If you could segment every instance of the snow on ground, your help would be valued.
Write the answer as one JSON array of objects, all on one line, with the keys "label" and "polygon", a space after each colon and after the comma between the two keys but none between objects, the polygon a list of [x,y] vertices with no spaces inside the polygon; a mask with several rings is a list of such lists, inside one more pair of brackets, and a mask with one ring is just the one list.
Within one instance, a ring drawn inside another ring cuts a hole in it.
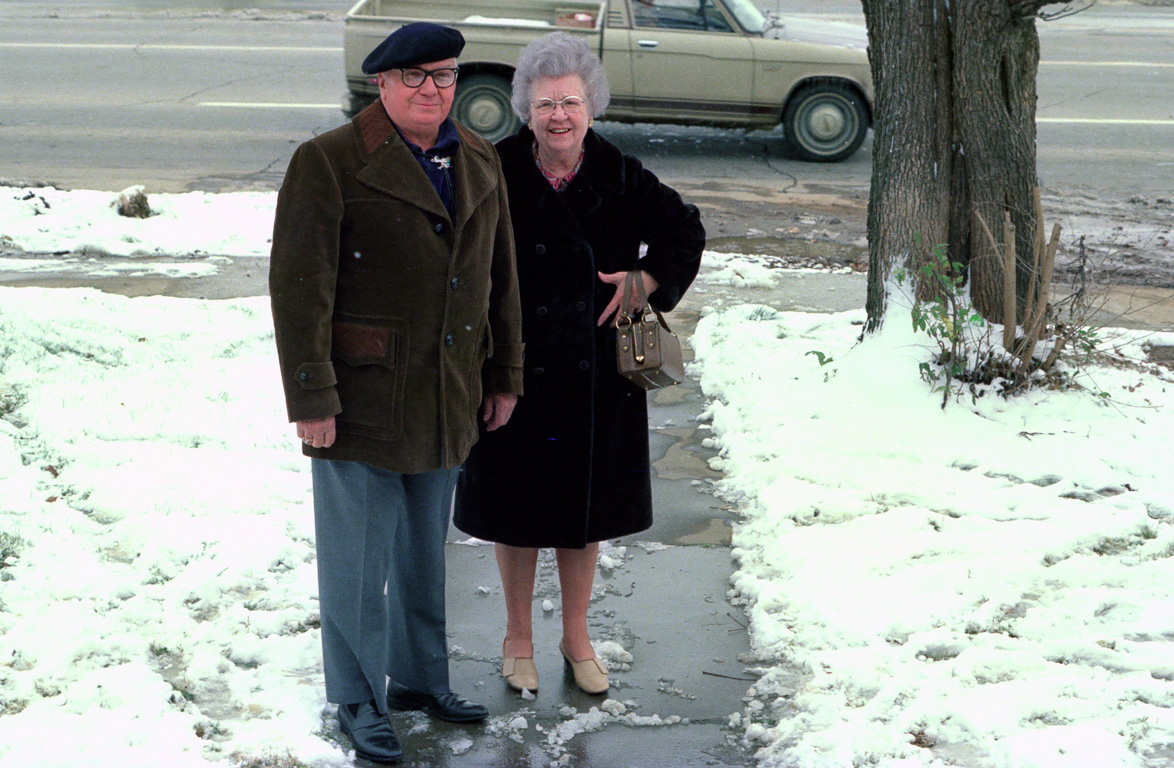
[{"label": "snow on ground", "polygon": [[[320,681],[316,589],[306,463],[291,446],[280,397],[267,299],[221,302],[124,298],[87,290],[3,289],[0,300],[0,533],[14,552],[0,572],[0,763],[7,767],[60,766],[85,753],[88,764],[118,766],[203,765],[223,750],[265,754],[278,744],[307,759],[337,758],[340,752],[317,736],[325,703]],[[217,712],[203,712],[188,700],[221,702]]]},{"label": "snow on ground", "polygon": [[[752,644],[766,665],[742,724],[769,766],[939,765],[959,745],[979,764],[1042,768],[1142,765],[1137,754],[1174,744],[1174,654],[1174,481],[1168,462],[1174,451],[1174,378],[1127,368],[1091,367],[1078,377],[1085,390],[1030,393],[1009,401],[994,395],[942,405],[919,377],[918,364],[930,354],[905,323],[890,322],[881,336],[856,347],[863,312],[819,316],[743,305],[707,314],[693,338],[701,384],[713,401],[707,412],[724,477],[718,491],[741,506],[746,517],[733,534],[737,569],[731,593],[752,618]],[[1144,359],[1139,343],[1122,332],[1112,338],[1122,354]],[[821,367],[816,351],[834,359]]]},{"label": "snow on ground", "polygon": [[151,256],[155,255],[192,256],[207,254],[226,256],[268,256],[277,193],[269,192],[149,194],[148,200],[154,214],[145,220],[120,216],[113,206],[119,194],[100,191],[67,191],[46,187],[21,188],[0,186],[0,245],[22,251],[82,255]]},{"label": "snow on ground", "polygon": [[[712,402],[705,415],[724,475],[717,491],[740,506],[731,594],[747,611],[762,674],[743,713],[730,720],[766,767],[989,765],[1011,768],[1127,767],[1173,743],[1174,573],[1173,379],[1131,366],[1089,367],[1077,377],[1085,389],[952,402],[945,410],[917,374],[929,351],[904,323],[891,321],[883,334],[857,347],[861,312],[825,315],[741,305],[708,312],[693,338],[697,375]],[[344,753],[322,736],[334,729],[321,686],[308,473],[283,416],[267,300],[208,301],[119,297],[88,290],[0,289],[0,767],[87,765],[103,768],[228,765],[232,755],[288,754],[310,765],[344,765]],[[174,195],[175,219],[157,234],[108,217],[108,194],[36,192],[60,217],[56,226],[37,225],[24,189],[0,193],[0,235],[29,252],[73,251],[82,239],[104,249],[131,234],[139,251],[163,255],[187,231],[187,251],[264,253],[273,199]],[[548,736],[559,744],[610,722],[649,725],[620,701],[587,713],[573,713]],[[771,278],[754,259],[710,253],[703,280],[769,286]],[[1120,356],[1142,358],[1140,333],[1105,334]],[[234,212],[191,219],[179,203]],[[524,710],[501,722],[502,735],[526,727]]]}]

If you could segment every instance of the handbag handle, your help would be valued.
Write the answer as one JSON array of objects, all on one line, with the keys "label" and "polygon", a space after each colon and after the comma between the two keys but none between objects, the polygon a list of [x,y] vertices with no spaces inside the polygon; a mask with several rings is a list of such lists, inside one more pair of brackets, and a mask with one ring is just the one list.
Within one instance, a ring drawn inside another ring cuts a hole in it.
[{"label": "handbag handle", "polygon": [[626,273],[620,314],[617,320],[617,326],[626,325],[631,325],[635,316],[634,313],[629,313],[630,300],[634,287],[638,293],[640,302],[639,318],[642,322],[650,308],[655,314],[659,323],[667,332],[672,333],[661,312],[649,304],[643,279],[638,279],[639,270],[631,270]]}]

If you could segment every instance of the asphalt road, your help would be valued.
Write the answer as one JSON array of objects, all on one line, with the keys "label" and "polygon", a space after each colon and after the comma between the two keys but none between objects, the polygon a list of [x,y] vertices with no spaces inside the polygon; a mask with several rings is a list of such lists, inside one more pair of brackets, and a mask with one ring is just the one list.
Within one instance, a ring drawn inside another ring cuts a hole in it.
[{"label": "asphalt road", "polygon": [[[49,183],[66,188],[117,189],[140,183],[155,191],[274,189],[296,144],[343,121],[337,105],[342,94],[341,16],[350,3],[336,0],[253,0],[249,2],[177,2],[162,0],[44,2],[6,0],[0,12],[0,178],[11,183]],[[1040,24],[1043,54],[1039,80],[1039,166],[1041,178],[1048,187],[1122,198],[1169,194],[1174,169],[1174,9],[1123,4],[1097,7],[1071,18]],[[604,124],[600,129],[669,180],[782,188],[796,184],[858,193],[868,187],[870,141],[849,161],[831,166],[802,163],[786,157],[779,133]],[[826,0],[816,16],[862,21],[856,2],[848,0]],[[777,0],[784,13],[806,12],[813,4],[795,0]]]}]

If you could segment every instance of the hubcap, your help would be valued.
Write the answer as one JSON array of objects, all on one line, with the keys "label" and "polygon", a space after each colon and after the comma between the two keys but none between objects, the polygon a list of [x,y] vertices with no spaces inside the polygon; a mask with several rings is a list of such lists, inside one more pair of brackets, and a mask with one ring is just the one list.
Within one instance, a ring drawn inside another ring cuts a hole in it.
[{"label": "hubcap", "polygon": [[817,106],[811,111],[808,122],[808,126],[811,136],[820,141],[826,141],[833,140],[843,132],[845,125],[845,117],[842,110],[833,105],[825,103]]},{"label": "hubcap", "polygon": [[470,127],[479,132],[491,131],[500,124],[503,118],[503,110],[501,104],[491,97],[481,97],[473,100],[468,109],[467,120]]}]

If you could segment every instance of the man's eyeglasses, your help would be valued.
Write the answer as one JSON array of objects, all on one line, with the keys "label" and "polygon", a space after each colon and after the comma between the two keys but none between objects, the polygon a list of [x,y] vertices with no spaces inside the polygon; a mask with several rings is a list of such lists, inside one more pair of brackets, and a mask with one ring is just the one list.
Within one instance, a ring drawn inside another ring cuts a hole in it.
[{"label": "man's eyeglasses", "polygon": [[573,96],[569,96],[557,101],[547,98],[535,100],[532,105],[533,112],[540,116],[546,116],[554,113],[556,107],[561,106],[566,114],[574,114],[583,110],[585,106],[584,98]]},{"label": "man's eyeglasses", "polygon": [[402,83],[407,87],[416,88],[421,87],[427,77],[431,77],[437,88],[445,88],[452,87],[457,80],[458,68],[439,68],[431,70],[424,70],[416,68],[399,68]]}]

